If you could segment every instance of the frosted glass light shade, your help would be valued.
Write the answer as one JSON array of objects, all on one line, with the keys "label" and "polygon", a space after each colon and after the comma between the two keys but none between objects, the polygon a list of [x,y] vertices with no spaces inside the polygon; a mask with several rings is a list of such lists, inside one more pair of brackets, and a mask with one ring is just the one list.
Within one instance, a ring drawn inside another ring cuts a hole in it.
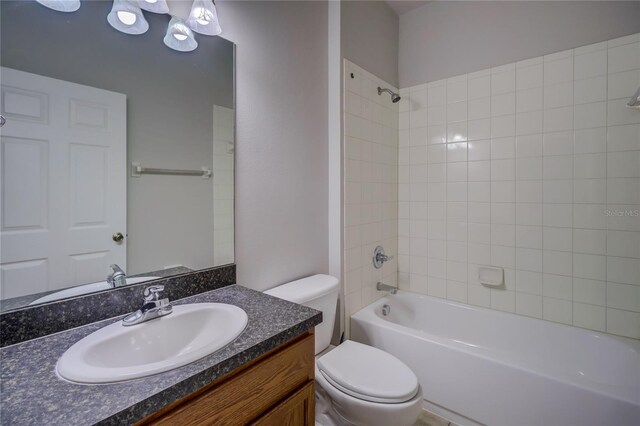
[{"label": "frosted glass light shade", "polygon": [[78,10],[81,5],[80,0],[35,0],[40,4],[51,9],[62,12],[74,12]]},{"label": "frosted glass light shade", "polygon": [[108,14],[107,19],[110,25],[117,30],[128,34],[137,35],[145,33],[148,29],[149,25],[144,16],[137,2],[129,0],[114,0],[111,12]]},{"label": "frosted glass light shade", "polygon": [[165,14],[169,13],[169,8],[167,4],[166,0],[138,0],[138,4],[141,9],[154,13]]},{"label": "frosted glass light shade", "polygon": [[191,11],[186,23],[192,30],[201,34],[213,36],[218,35],[222,32],[218,19],[217,11],[212,0],[194,0]]},{"label": "frosted glass light shade", "polygon": [[165,45],[177,51],[186,52],[192,51],[197,48],[198,44],[191,29],[185,24],[184,20],[177,17],[172,17],[169,23],[166,34],[163,40]]}]

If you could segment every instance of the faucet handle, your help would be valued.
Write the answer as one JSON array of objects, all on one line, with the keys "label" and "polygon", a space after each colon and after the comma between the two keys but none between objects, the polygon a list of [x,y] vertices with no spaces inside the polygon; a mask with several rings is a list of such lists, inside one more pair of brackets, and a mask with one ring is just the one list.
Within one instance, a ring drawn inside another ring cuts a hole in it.
[{"label": "faucet handle", "polygon": [[164,285],[154,285],[148,287],[144,289],[143,294],[145,301],[149,301],[148,302],[160,300],[161,296],[161,294],[164,290]]}]

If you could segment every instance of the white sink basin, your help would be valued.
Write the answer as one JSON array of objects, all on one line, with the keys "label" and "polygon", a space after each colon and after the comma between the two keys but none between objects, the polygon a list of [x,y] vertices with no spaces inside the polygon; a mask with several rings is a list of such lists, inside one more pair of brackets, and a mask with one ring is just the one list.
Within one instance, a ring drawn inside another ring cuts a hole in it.
[{"label": "white sink basin", "polygon": [[71,381],[83,383],[104,383],[115,382],[143,377],[170,370],[188,364],[214,352],[228,344],[241,334],[246,326],[248,318],[246,312],[240,308],[232,305],[215,303],[199,303],[174,306],[171,314],[136,325],[126,327],[119,321],[94,332],[76,343],[67,350],[58,361],[57,370],[61,377]]},{"label": "white sink basin", "polygon": [[[34,305],[71,297],[107,290],[113,288],[105,281],[104,281],[72,287],[67,289],[44,296],[30,303],[30,305]],[[161,278],[154,276],[142,276],[144,277],[126,278],[126,284],[129,285]]]}]

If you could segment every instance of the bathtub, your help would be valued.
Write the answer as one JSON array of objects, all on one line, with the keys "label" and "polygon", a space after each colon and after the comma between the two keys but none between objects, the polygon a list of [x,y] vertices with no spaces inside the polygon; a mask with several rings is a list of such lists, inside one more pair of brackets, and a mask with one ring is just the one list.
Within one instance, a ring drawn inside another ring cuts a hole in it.
[{"label": "bathtub", "polygon": [[[460,424],[517,425],[640,425],[640,342],[549,322],[462,304],[422,295],[401,291],[396,295],[387,296],[362,309],[351,317],[351,339],[389,352],[407,364],[417,375],[424,393],[426,407]],[[389,315],[383,316],[383,304],[390,307]]]}]

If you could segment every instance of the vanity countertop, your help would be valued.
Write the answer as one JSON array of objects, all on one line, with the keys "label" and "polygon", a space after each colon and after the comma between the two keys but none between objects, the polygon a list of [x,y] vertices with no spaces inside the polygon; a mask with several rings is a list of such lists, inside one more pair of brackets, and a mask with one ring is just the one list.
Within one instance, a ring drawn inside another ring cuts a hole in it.
[{"label": "vanity countertop", "polygon": [[156,375],[125,382],[96,385],[85,385],[68,382],[59,378],[55,370],[56,361],[69,347],[82,338],[102,327],[121,319],[121,316],[0,349],[0,368],[2,388],[0,394],[0,424],[51,425],[132,424],[206,385],[285,342],[303,333],[321,322],[321,312],[266,295],[238,285],[233,285],[176,301],[173,304],[213,302],[226,303],[238,306],[245,310],[248,316],[248,326],[237,339],[220,350],[188,365]]}]

